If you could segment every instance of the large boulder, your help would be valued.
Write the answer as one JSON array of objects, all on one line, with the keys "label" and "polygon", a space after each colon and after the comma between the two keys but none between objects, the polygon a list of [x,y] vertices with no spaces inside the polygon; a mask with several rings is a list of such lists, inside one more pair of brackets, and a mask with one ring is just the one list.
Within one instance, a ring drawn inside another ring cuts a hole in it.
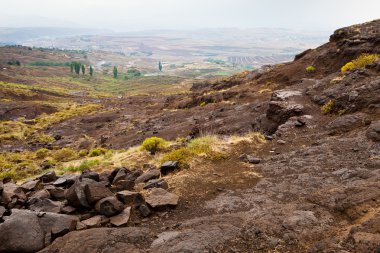
[{"label": "large boulder", "polygon": [[38,180],[30,180],[26,182],[21,185],[21,187],[25,192],[30,191],[34,191],[38,189],[41,189],[42,186],[40,181]]},{"label": "large boulder", "polygon": [[88,253],[92,252],[101,253],[136,253],[141,252],[136,245],[147,245],[151,243],[152,239],[149,229],[145,228],[127,227],[125,228],[96,228],[87,230],[71,232],[63,237],[55,240],[53,244],[39,252],[42,253],[70,253],[74,252],[79,253]]},{"label": "large boulder", "polygon": [[18,252],[22,253],[27,252],[35,252],[42,249],[51,243],[55,238],[63,235],[75,229],[78,219],[75,217],[66,215],[50,213],[39,213],[27,210],[11,209],[11,216],[4,217],[4,222],[0,224],[0,236],[1,240],[0,247],[0,252]]},{"label": "large boulder", "polygon": [[2,198],[1,198],[3,203],[10,208],[12,208],[18,206],[22,206],[26,199],[26,196],[22,188],[22,187],[19,186],[11,182],[9,182],[3,185]]},{"label": "large boulder", "polygon": [[108,197],[101,200],[96,203],[95,208],[98,213],[103,215],[107,217],[110,217],[119,214],[124,209],[124,205],[115,197]]},{"label": "large boulder", "polygon": [[33,211],[40,212],[44,212],[59,213],[61,210],[61,206],[63,205],[59,202],[50,200],[51,199],[45,198],[33,198],[29,200],[28,201],[29,209]]},{"label": "large boulder", "polygon": [[69,187],[73,184],[74,184],[76,180],[77,180],[79,176],[78,175],[70,174],[67,174],[60,176],[57,180],[53,182],[53,185],[59,187]]},{"label": "large boulder", "polygon": [[65,197],[69,204],[70,205],[76,207],[81,207],[90,208],[90,205],[87,200],[85,192],[85,187],[90,184],[96,184],[97,182],[93,180],[85,178],[85,179],[80,180],[80,179],[76,180],[74,184],[68,189],[65,192]]},{"label": "large boulder", "polygon": [[116,194],[117,199],[123,203],[127,205],[133,205],[138,206],[144,203],[144,199],[140,193],[126,190],[125,191],[121,191]]},{"label": "large boulder", "polygon": [[176,195],[165,190],[166,189],[159,188],[155,188],[150,191],[149,195],[145,197],[145,201],[153,208],[159,208],[172,207],[177,205],[178,203],[179,197]]},{"label": "large boulder", "polygon": [[92,183],[85,185],[85,193],[87,201],[89,204],[93,205],[100,200],[107,197],[113,196],[113,194],[103,183],[95,182],[93,183]]}]

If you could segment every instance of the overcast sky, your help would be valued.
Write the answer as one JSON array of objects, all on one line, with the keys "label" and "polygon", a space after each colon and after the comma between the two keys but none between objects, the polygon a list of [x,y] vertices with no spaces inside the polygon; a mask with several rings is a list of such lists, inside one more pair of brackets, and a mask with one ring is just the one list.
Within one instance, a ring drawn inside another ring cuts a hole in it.
[{"label": "overcast sky", "polygon": [[117,31],[123,31],[157,29],[183,29],[229,27],[247,28],[262,27],[289,28],[307,30],[323,30],[328,31],[353,24],[372,20],[380,17],[380,0],[317,0],[313,1],[297,0],[61,0],[0,0],[0,27],[53,26],[107,28]]}]

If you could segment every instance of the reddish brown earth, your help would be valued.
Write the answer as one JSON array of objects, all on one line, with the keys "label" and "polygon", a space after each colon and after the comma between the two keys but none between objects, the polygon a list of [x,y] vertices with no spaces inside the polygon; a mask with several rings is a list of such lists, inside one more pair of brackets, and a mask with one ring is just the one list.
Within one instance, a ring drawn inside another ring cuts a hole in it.
[{"label": "reddish brown earth", "polygon": [[[341,76],[340,67],[363,53],[380,53],[380,19],[372,22],[338,30],[331,37],[330,42],[316,49],[304,52],[292,62],[241,74],[222,81],[210,81],[194,85],[191,94],[167,96],[137,96],[120,99],[102,99],[103,111],[89,116],[75,117],[55,125],[45,132],[52,134],[61,134],[65,138],[56,145],[79,146],[78,137],[84,134],[93,137],[100,145],[100,136],[107,136],[103,145],[111,148],[123,148],[139,144],[143,139],[154,135],[170,139],[203,133],[225,135],[259,131],[274,138],[259,146],[252,144],[241,144],[233,146],[228,159],[215,162],[195,161],[190,169],[166,176],[171,190],[180,196],[180,202],[176,209],[158,213],[147,219],[133,216],[130,224],[138,228],[88,230],[80,232],[71,232],[40,252],[68,252],[77,247],[77,252],[341,252],[380,252],[380,62],[373,63],[365,68],[348,72],[343,80],[331,84],[334,78]],[[242,162],[239,158],[242,153],[251,154],[262,159],[258,165],[250,165]],[[322,115],[320,107],[329,100],[335,101],[330,114]],[[305,68],[311,64],[317,70],[313,73],[306,73]],[[85,241],[86,248],[80,248],[78,237]],[[206,106],[198,106],[205,101]]]}]

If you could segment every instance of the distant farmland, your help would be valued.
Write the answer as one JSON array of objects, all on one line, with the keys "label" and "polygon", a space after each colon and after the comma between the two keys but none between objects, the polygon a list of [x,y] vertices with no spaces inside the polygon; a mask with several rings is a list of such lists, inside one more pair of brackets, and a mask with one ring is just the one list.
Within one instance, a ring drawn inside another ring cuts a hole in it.
[{"label": "distant farmland", "polygon": [[228,57],[228,62],[238,65],[259,66],[271,64],[277,64],[275,63],[285,62],[293,60],[293,56],[289,55],[275,55],[271,56],[256,56],[252,57],[248,56],[232,56]]}]

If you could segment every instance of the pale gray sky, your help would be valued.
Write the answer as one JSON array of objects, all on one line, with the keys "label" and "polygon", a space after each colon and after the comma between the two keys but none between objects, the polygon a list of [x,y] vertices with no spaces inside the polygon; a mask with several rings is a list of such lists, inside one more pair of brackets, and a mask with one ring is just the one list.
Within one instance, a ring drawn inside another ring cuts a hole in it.
[{"label": "pale gray sky", "polygon": [[43,26],[56,26],[106,28],[118,31],[123,31],[153,29],[182,29],[205,28],[234,27],[242,28],[265,27],[288,28],[308,30],[333,30],[340,27],[380,18],[380,0],[316,0],[312,1],[298,0],[0,0],[0,27]]}]

